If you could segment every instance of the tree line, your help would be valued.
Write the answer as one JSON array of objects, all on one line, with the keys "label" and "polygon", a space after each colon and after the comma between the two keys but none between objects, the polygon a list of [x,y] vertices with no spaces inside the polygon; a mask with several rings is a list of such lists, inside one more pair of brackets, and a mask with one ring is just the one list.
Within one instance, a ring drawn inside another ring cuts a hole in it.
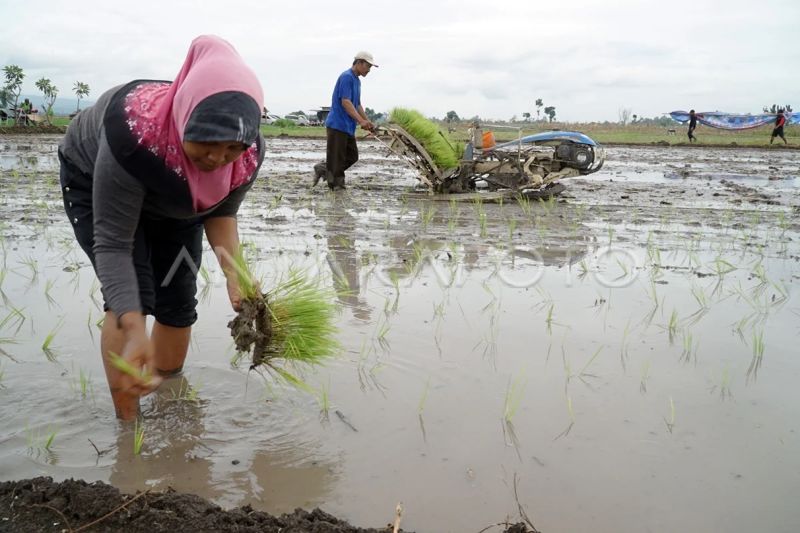
[{"label": "tree line", "polygon": [[[3,85],[0,89],[0,107],[9,108],[13,111],[21,109],[19,99],[25,74],[22,68],[17,65],[5,65],[3,69]],[[43,77],[35,82],[36,87],[43,95],[42,106],[47,123],[52,125],[53,107],[60,90],[53,84],[49,78]],[[72,89],[76,96],[78,101],[76,109],[76,114],[80,109],[80,100],[90,94],[89,85],[80,81],[76,81]],[[32,109],[22,109],[27,114]]]}]

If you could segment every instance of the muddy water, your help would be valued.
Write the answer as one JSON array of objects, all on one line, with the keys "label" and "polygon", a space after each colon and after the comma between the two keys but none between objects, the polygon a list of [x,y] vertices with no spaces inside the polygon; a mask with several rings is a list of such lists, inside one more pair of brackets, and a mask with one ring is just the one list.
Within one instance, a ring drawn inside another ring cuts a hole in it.
[{"label": "muddy water", "polygon": [[317,505],[356,524],[375,526],[391,521],[397,501],[403,501],[405,528],[424,532],[475,531],[518,514],[518,502],[541,531],[795,531],[800,517],[800,372],[797,286],[800,281],[798,232],[800,152],[685,148],[609,148],[607,166],[589,179],[572,180],[560,201],[528,205],[441,201],[416,194],[414,172],[373,144],[361,143],[361,161],[348,175],[348,192],[336,196],[308,186],[311,166],[324,150],[322,141],[271,139],[262,179],[239,214],[243,239],[254,244],[265,285],[291,268],[305,268],[325,285],[348,286],[338,319],[343,353],[328,365],[303,373],[317,396],[279,385],[236,364],[226,323],[232,317],[219,270],[208,252],[199,289],[199,316],[185,374],[143,402],[145,439],[141,455],[133,454],[133,428],[115,422],[98,354],[100,297],[89,263],[74,244],[58,196],[55,137],[0,138],[3,276],[0,315],[0,471],[4,480],[42,475],[105,480],[126,491],[170,487],[203,495],[226,507],[246,504],[275,513]]}]

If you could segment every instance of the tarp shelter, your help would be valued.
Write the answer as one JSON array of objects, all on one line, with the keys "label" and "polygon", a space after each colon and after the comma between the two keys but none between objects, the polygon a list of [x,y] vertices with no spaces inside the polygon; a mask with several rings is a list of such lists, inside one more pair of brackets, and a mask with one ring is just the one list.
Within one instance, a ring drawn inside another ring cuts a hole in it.
[{"label": "tarp shelter", "polygon": [[[773,113],[760,114],[756,115],[746,114],[735,114],[715,111],[713,112],[696,112],[697,121],[704,125],[715,128],[729,130],[741,130],[754,128],[775,123],[777,114]],[[689,112],[685,111],[674,111],[668,114],[675,120],[679,122],[684,123],[689,121]],[[787,112],[785,114],[787,124],[800,124],[800,112],[791,113]]]}]

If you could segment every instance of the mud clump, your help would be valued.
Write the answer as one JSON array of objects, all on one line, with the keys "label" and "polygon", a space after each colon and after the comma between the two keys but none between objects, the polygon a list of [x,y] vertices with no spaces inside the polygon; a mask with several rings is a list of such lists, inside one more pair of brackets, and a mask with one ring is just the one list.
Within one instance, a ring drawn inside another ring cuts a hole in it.
[{"label": "mud clump", "polygon": [[361,533],[380,533],[393,530],[391,526],[376,529],[356,527],[319,509],[308,511],[300,509],[278,516],[255,510],[248,506],[225,510],[196,495],[179,493],[172,490],[161,492],[141,492],[134,495],[123,494],[116,488],[100,481],[90,483],[80,480],[53,481],[49,476],[32,479],[0,482],[0,531],[22,533],[76,531],[98,532],[103,531],[124,531],[128,533],[173,533],[177,531],[204,531],[250,533],[306,532]]},{"label": "mud clump", "polygon": [[241,308],[235,318],[228,323],[237,351],[242,352],[250,352],[252,347],[252,360],[251,369],[256,367],[263,363],[266,358],[270,356],[270,342],[272,338],[272,329],[266,294],[262,294],[260,298],[242,299]]}]

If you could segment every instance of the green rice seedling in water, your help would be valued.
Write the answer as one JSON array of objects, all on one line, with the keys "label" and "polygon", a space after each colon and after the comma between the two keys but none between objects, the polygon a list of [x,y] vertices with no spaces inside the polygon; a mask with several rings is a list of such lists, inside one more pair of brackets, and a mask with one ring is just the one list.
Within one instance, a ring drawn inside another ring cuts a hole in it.
[{"label": "green rice seedling in water", "polygon": [[7,324],[13,327],[16,325],[16,329],[14,331],[15,336],[19,331],[26,320],[27,319],[26,315],[22,312],[22,309],[9,305],[10,310],[8,315],[0,322],[0,330]]},{"label": "green rice seedling in water", "polygon": [[674,344],[674,339],[678,330],[679,322],[677,310],[673,309],[668,323],[667,328],[669,335],[669,340],[670,344]]},{"label": "green rice seedling in water", "polygon": [[530,199],[521,194],[516,195],[516,200],[522,211],[525,216],[529,218],[531,217],[533,207]]},{"label": "green rice seedling in water", "polygon": [[383,318],[376,328],[376,339],[381,347],[388,350],[388,341],[386,337],[390,331],[391,327],[387,319]]},{"label": "green rice seedling in water", "polygon": [[330,386],[330,382],[326,385],[322,384],[318,392],[317,397],[318,402],[320,407],[320,415],[323,420],[327,420],[329,415],[330,407],[330,400],[329,396]]},{"label": "green rice seedling in water", "polygon": [[560,438],[568,435],[574,425],[576,420],[572,404],[571,396],[567,393],[565,393],[567,410],[570,421],[568,425],[560,434],[556,436],[553,440],[556,440]]},{"label": "green rice seedling in water", "polygon": [[135,422],[134,433],[133,447],[133,451],[135,455],[140,455],[142,450],[143,445],[145,436],[145,431],[144,424],[143,420],[139,417],[137,417]]},{"label": "green rice seedling in water", "polygon": [[422,226],[423,230],[427,230],[429,225],[434,218],[436,214],[436,207],[431,204],[427,204],[420,212]]},{"label": "green rice seedling in water", "polygon": [[746,375],[748,382],[751,377],[756,380],[758,371],[762,363],[765,346],[763,336],[763,330],[758,332],[753,332],[752,345],[753,356],[747,371]]},{"label": "green rice seedling in water", "polygon": [[746,316],[739,320],[735,325],[734,330],[738,335],[743,344],[747,344],[747,341],[744,335],[744,330],[753,318],[753,314]]},{"label": "green rice seedling in water", "polygon": [[26,427],[25,432],[26,432],[27,448],[30,450],[39,450],[47,452],[51,451],[57,435],[57,429],[48,428],[46,436],[39,432],[34,432]]},{"label": "green rice seedling in water", "polygon": [[589,268],[587,263],[585,259],[583,259],[579,262],[578,267],[578,280],[582,280],[587,276],[589,272]]},{"label": "green rice seedling in water", "polygon": [[516,229],[517,223],[516,219],[512,218],[508,220],[508,232],[509,244],[513,243],[513,239],[514,233]]},{"label": "green rice seedling in water", "polygon": [[554,305],[555,304],[551,303],[548,309],[547,314],[545,320],[547,331],[549,335],[552,335],[552,329],[553,317]]},{"label": "green rice seedling in water", "polygon": [[430,378],[428,378],[423,389],[422,394],[418,403],[418,414],[422,416],[428,396],[430,385]]},{"label": "green rice seedling in water", "polygon": [[643,364],[641,373],[640,378],[640,392],[643,394],[647,393],[647,380],[649,379],[650,361],[648,360]]},{"label": "green rice seedling in water", "polygon": [[692,325],[699,321],[710,309],[708,299],[702,287],[696,286],[692,286],[691,293],[695,299],[699,307],[699,309],[687,317],[686,322],[688,325]]},{"label": "green rice seedling in water", "polygon": [[[4,303],[8,303],[8,298],[2,287],[7,274],[7,270],[4,266],[0,272],[0,298],[2,299]],[[5,257],[4,259],[4,264],[5,262]]]},{"label": "green rice seedling in water", "polygon": [[781,230],[781,236],[792,226],[784,211],[779,211],[777,214],[777,225]]},{"label": "green rice seedling in water", "polygon": [[599,355],[602,350],[604,346],[601,345],[592,356],[584,365],[578,373],[577,375],[581,380],[585,382],[584,377],[598,377],[595,375],[587,372],[588,367],[592,364]]},{"label": "green rice seedling in water", "polygon": [[54,280],[47,280],[45,284],[45,288],[44,293],[49,306],[58,305],[54,298],[52,296],[50,292],[54,285]]},{"label": "green rice seedling in water", "polygon": [[683,348],[681,356],[681,361],[685,363],[690,363],[694,358],[695,364],[697,361],[697,349],[700,341],[693,342],[693,336],[690,331],[686,330],[683,335]]},{"label": "green rice seedling in water", "polygon": [[57,434],[57,430],[51,430],[44,441],[43,446],[44,450],[50,451],[54,443]]},{"label": "green rice seedling in water", "polygon": [[0,338],[0,355],[4,355],[13,361],[16,361],[9,353],[2,348],[2,344],[16,344],[19,342],[13,338]]},{"label": "green rice seedling in water", "polygon": [[74,387],[76,391],[80,393],[82,399],[86,399],[86,398],[91,392],[91,382],[90,375],[85,372],[82,367],[80,368],[77,380],[73,383],[75,383]]},{"label": "green rice seedling in water", "polygon": [[626,371],[626,365],[629,355],[628,350],[628,337],[630,330],[630,326],[631,324],[629,320],[624,329],[622,338],[620,346],[620,358],[623,371]]},{"label": "green rice seedling in water", "polygon": [[509,381],[506,392],[504,406],[504,421],[511,422],[521,402],[526,384],[523,372],[514,379],[509,378]]},{"label": "green rice seedling in water", "polygon": [[54,340],[58,332],[63,325],[63,318],[61,318],[54,328],[51,330],[45,338],[41,347],[42,350],[51,362],[55,360],[55,354],[51,348],[52,343]]},{"label": "green rice seedling in water", "polygon": [[668,420],[665,416],[664,421],[669,432],[672,434],[675,423],[676,415],[674,402],[672,397],[670,395],[669,399],[670,405],[670,415]]},{"label": "green rice seedling in water", "polygon": [[172,392],[173,397],[170,399],[173,401],[178,401],[195,404],[199,402],[199,385],[191,385],[188,381],[182,380],[177,391],[173,389]]},{"label": "green rice seedling in water", "polygon": [[283,195],[279,193],[270,200],[268,209],[271,211],[275,210],[280,204],[283,198]]},{"label": "green rice seedling in water", "polygon": [[38,277],[38,262],[34,258],[30,256],[26,256],[21,262],[23,265],[28,267],[31,272],[30,280],[33,281]]},{"label": "green rice seedling in water", "polygon": [[727,367],[723,368],[720,386],[720,395],[721,399],[732,398],[732,393],[730,387],[730,373]]},{"label": "green rice seedling in water", "polygon": [[102,310],[102,307],[96,296],[98,291],[100,287],[97,278],[93,278],[91,286],[89,290],[89,294],[90,298],[95,305],[98,310]]},{"label": "green rice seedling in water", "polygon": [[713,269],[715,273],[718,277],[723,277],[727,274],[737,270],[737,267],[725,260],[718,256],[713,263]]},{"label": "green rice seedling in water", "polygon": [[614,280],[620,280],[626,278],[629,274],[628,270],[628,266],[623,262],[616,258],[615,257],[615,261],[620,268],[622,272],[623,273]]}]

